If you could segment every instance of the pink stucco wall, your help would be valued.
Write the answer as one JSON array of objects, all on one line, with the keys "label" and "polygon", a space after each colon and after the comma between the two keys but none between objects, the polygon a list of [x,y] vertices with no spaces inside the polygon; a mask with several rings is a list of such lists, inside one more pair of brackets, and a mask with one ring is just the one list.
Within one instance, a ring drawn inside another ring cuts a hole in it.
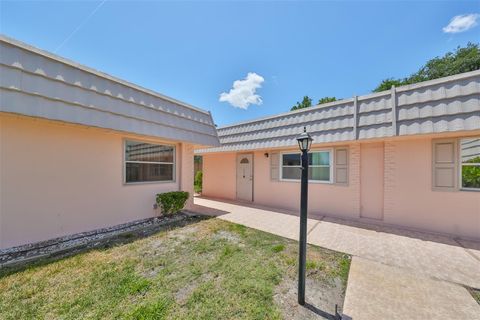
[{"label": "pink stucco wall", "polygon": [[[289,181],[272,181],[270,178],[270,159],[264,156],[264,152],[254,152],[254,201],[259,204],[269,206],[273,206],[281,208],[295,210],[299,208],[300,183]],[[311,183],[309,187],[309,209],[311,212],[335,215],[345,217],[350,217],[358,214],[358,199],[357,192],[358,186],[355,182],[355,174],[357,174],[357,167],[358,163],[355,163],[350,171],[350,180],[354,181],[349,186],[317,183]],[[334,200],[342,198],[341,202]],[[353,158],[357,157],[354,153]]]},{"label": "pink stucco wall", "polygon": [[[309,208],[312,212],[330,214],[346,217],[353,217],[358,215],[358,180],[359,164],[357,160],[359,156],[359,146],[352,146],[349,151],[350,158],[353,162],[349,169],[349,179],[351,183],[347,186],[315,183],[310,184],[309,193]],[[286,209],[298,209],[300,184],[296,182],[284,181],[271,181],[270,176],[270,158],[265,157],[265,151],[253,152],[254,159],[253,163],[254,169],[253,187],[254,191],[254,203]],[[218,153],[216,154],[204,154],[203,159],[204,178],[202,195],[209,197],[220,198],[232,200],[236,199],[236,153]],[[345,200],[340,203],[333,201],[331,197],[341,197]],[[328,198],[317,195],[330,194]]]},{"label": "pink stucco wall", "polygon": [[[361,166],[371,162],[368,152],[362,152],[362,147],[366,150],[369,143],[383,144],[383,185],[378,191],[383,194],[375,197],[375,201],[383,199],[383,219],[375,222],[480,239],[480,192],[464,191],[432,191],[432,139],[442,137],[438,135],[428,137],[398,138],[386,139],[385,141],[357,142],[349,144],[349,182],[347,186],[342,185],[311,183],[309,187],[309,212],[351,219],[373,221],[361,217],[362,199],[368,199],[368,195],[361,195],[369,191],[368,184],[372,181],[361,181]],[[277,152],[286,150],[263,150],[254,152],[254,202],[261,205],[296,210],[299,206],[300,182],[274,181],[270,180],[270,159],[264,156],[265,152]],[[204,155],[204,195],[220,198],[235,199],[235,153],[218,153]],[[479,131],[469,135],[480,135]],[[368,172],[362,175],[368,177]]]},{"label": "pink stucco wall", "polygon": [[389,178],[385,180],[385,205],[384,222],[463,236],[480,238],[480,192],[472,191],[432,191],[432,139],[413,139],[402,141],[392,141],[387,144],[385,154],[385,165]]},{"label": "pink stucco wall", "polygon": [[123,184],[123,147],[124,139],[129,138],[155,143],[162,143],[157,139],[150,139],[99,129],[70,125],[23,117],[0,115],[0,248],[4,248],[113,225],[153,216],[159,213],[153,209],[156,193],[183,189],[192,192],[193,180],[193,146],[186,144],[177,144],[176,183],[154,183],[127,185]]},{"label": "pink stucco wall", "polygon": [[210,197],[228,199],[232,200],[236,198],[236,153],[226,153],[224,154],[208,154],[203,156],[203,179],[202,194]]}]

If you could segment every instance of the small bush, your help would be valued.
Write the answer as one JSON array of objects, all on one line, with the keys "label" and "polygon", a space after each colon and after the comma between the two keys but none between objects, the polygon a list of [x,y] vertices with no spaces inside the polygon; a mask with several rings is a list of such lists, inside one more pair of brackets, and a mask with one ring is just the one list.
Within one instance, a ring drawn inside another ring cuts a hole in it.
[{"label": "small bush", "polygon": [[197,171],[196,175],[195,173],[194,184],[194,191],[197,193],[201,193],[202,189],[203,179],[203,172],[201,171]]},{"label": "small bush", "polygon": [[156,200],[158,205],[160,205],[163,214],[168,215],[172,215],[183,209],[185,205],[185,203],[189,197],[189,193],[182,191],[173,191],[175,192],[170,192],[159,194],[157,194]]}]

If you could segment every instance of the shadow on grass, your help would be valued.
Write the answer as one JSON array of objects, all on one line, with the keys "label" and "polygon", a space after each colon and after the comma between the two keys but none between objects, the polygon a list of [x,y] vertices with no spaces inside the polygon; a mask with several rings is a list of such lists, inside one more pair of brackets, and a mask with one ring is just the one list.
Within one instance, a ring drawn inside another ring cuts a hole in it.
[{"label": "shadow on grass", "polygon": [[24,271],[30,268],[43,266],[61,260],[65,258],[74,256],[78,254],[85,253],[95,250],[106,250],[116,246],[127,244],[135,241],[139,239],[145,238],[160,232],[172,230],[183,227],[213,218],[212,216],[200,215],[195,215],[193,216],[189,216],[184,219],[165,225],[152,226],[117,234],[117,235],[98,240],[97,239],[79,246],[53,252],[45,256],[35,257],[27,261],[20,261],[14,264],[6,266],[0,266],[0,278],[13,274]]}]

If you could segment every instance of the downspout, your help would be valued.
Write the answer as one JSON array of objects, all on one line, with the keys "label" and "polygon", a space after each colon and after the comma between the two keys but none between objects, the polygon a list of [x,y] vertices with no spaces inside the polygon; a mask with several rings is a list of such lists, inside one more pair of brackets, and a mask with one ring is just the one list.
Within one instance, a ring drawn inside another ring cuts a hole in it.
[{"label": "downspout", "polygon": [[177,178],[178,191],[182,191],[183,186],[182,183],[182,176],[184,168],[183,163],[183,150],[184,144],[182,143],[180,143],[177,145],[178,149],[178,158],[180,159],[176,159],[175,164],[176,173],[178,177]]}]

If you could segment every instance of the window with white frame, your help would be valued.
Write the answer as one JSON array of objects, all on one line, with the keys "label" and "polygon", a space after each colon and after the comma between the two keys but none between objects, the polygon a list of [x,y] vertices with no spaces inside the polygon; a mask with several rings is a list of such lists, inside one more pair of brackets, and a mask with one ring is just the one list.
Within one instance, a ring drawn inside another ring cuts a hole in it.
[{"label": "window with white frame", "polygon": [[175,147],[170,145],[163,145],[132,141],[125,141],[125,182],[128,183],[147,182],[166,181],[173,181],[174,177]]},{"label": "window with white frame", "polygon": [[480,137],[475,138],[461,139],[460,141],[461,183],[461,188],[466,189],[480,190]]},{"label": "window with white frame", "polygon": [[[330,150],[325,151],[313,151],[308,153],[309,167],[309,181],[327,182],[332,182],[331,165],[331,158],[332,154]],[[301,180],[301,153],[283,153],[281,157],[281,180]]]}]

